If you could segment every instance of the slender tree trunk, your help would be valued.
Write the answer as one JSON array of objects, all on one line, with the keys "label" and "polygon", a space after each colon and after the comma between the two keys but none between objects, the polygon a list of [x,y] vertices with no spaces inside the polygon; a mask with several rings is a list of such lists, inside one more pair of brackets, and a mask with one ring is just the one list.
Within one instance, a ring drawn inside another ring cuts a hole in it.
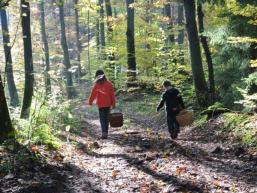
[{"label": "slender tree trunk", "polygon": [[204,50],[208,67],[209,81],[209,88],[211,95],[211,103],[213,104],[215,101],[215,87],[214,74],[212,58],[210,50],[208,45],[207,38],[204,34],[203,36],[204,28],[204,21],[203,23],[204,15],[202,9],[202,5],[200,4],[199,3],[197,7],[198,19],[198,23],[200,35],[200,39]]},{"label": "slender tree trunk", "polygon": [[105,43],[105,35],[104,20],[104,11],[103,4],[103,0],[99,0],[100,12],[99,10],[100,16],[100,33],[101,47],[104,48],[106,44]]},{"label": "slender tree trunk", "polygon": [[150,14],[151,12],[151,8],[150,10],[151,5],[151,1],[149,0],[147,0],[146,6],[145,9],[145,21],[149,24],[151,24],[152,20],[152,18]]},{"label": "slender tree trunk", "polygon": [[[113,41],[112,40],[113,33],[112,24],[112,9],[110,0],[105,0],[106,11],[107,21],[107,37],[109,42]],[[109,77],[114,83],[115,85],[115,57],[114,52],[110,51],[108,56],[110,73],[110,77]]]},{"label": "slender tree trunk", "polygon": [[178,7],[178,17],[177,21],[179,28],[182,28],[178,30],[178,35],[177,42],[179,46],[179,62],[182,64],[186,63],[185,62],[184,45],[183,47],[185,34],[184,25],[185,27],[184,22],[184,8],[183,4],[179,4]]},{"label": "slender tree trunk", "polygon": [[81,72],[81,56],[80,56],[82,49],[80,39],[79,23],[78,5],[78,0],[74,0],[75,12],[75,18],[76,34],[76,40],[77,50],[77,54],[78,68],[79,78],[80,80]]},{"label": "slender tree trunk", "polygon": [[[100,21],[99,23],[100,19],[99,17],[95,18],[97,19],[96,24],[96,44],[98,52],[98,56],[99,56],[100,42]],[[97,14],[98,15],[100,15],[100,11],[98,9]],[[100,6],[99,2],[97,5]]]},{"label": "slender tree trunk", "polygon": [[[183,5],[179,5],[178,8],[178,24],[181,28],[184,24],[184,7]],[[185,36],[184,31],[184,29],[180,29],[179,31],[178,38],[178,44],[183,44],[184,42],[184,34]]]},{"label": "slender tree trunk", "polygon": [[8,87],[10,98],[10,105],[13,106],[18,106],[19,104],[19,100],[17,91],[14,79],[13,72],[12,59],[10,43],[10,39],[8,26],[6,10],[5,9],[1,9],[0,11],[1,17],[2,33],[3,37],[4,53],[5,53],[6,67],[7,79]]},{"label": "slender tree trunk", "polygon": [[45,83],[45,89],[46,95],[47,97],[50,93],[51,95],[51,81],[49,73],[50,68],[49,51],[48,41],[46,31],[45,19],[45,15],[44,0],[41,0],[39,5],[40,13],[40,20],[41,30],[40,28],[42,42],[43,42],[44,57],[45,65],[44,75]]},{"label": "slender tree trunk", "polygon": [[30,109],[33,95],[34,83],[34,77],[32,51],[31,33],[30,22],[30,6],[29,2],[25,0],[21,0],[21,14],[22,20],[21,18],[23,36],[24,48],[24,53],[25,73],[25,81],[24,94],[21,112],[21,118],[28,118],[30,113]]},{"label": "slender tree trunk", "polygon": [[14,128],[12,126],[10,117],[6,100],[4,90],[2,79],[0,73],[0,143],[4,141],[6,139],[15,137],[14,136]]},{"label": "slender tree trunk", "polygon": [[127,39],[127,53],[128,71],[128,86],[133,86],[133,81],[137,80],[136,79],[136,62],[135,51],[135,47],[134,28],[134,8],[129,6],[134,3],[134,0],[126,0],[127,12],[127,33],[126,31]]},{"label": "slender tree trunk", "polygon": [[208,89],[204,74],[202,63],[201,55],[200,46],[197,28],[195,17],[195,0],[184,0],[185,11],[186,21],[186,25],[188,36],[190,52],[191,65],[195,88],[196,94],[198,101],[199,105],[204,107],[208,105]]},{"label": "slender tree trunk", "polygon": [[66,36],[65,24],[64,17],[64,7],[63,9],[64,4],[63,0],[59,0],[58,6],[59,8],[59,13],[61,28],[61,43],[63,51],[64,57],[65,72],[66,80],[66,87],[67,95],[68,99],[71,99],[74,95],[75,94],[74,91],[72,77],[71,73],[69,70],[71,67],[70,60],[67,43]]},{"label": "slender tree trunk", "polygon": [[164,11],[164,16],[168,18],[167,29],[168,36],[167,37],[166,42],[167,46],[170,46],[173,42],[174,44],[174,38],[175,40],[173,33],[173,24],[171,16],[171,7],[170,3],[166,3],[168,4],[165,4]]},{"label": "slender tree trunk", "polygon": [[118,15],[116,7],[114,7],[114,17],[117,18],[117,13]]},{"label": "slender tree trunk", "polygon": [[109,42],[112,38],[112,31],[113,33],[112,24],[112,9],[110,0],[105,0],[106,11],[107,19],[107,36],[109,40]]},{"label": "slender tree trunk", "polygon": [[[90,37],[91,39],[90,32],[90,11],[88,10],[87,24],[88,26],[87,32],[88,34],[87,33],[88,45],[88,51],[87,49],[88,53],[87,53],[88,55],[88,71],[91,76],[91,63],[90,59],[91,61],[90,54]],[[98,39],[99,41],[99,37],[98,35]],[[98,34],[99,36],[99,33]]]},{"label": "slender tree trunk", "polygon": [[[250,49],[249,51],[250,53],[250,59],[253,60],[257,60],[257,43],[253,43],[255,42],[251,43],[249,50]],[[251,67],[250,69],[249,67],[249,73],[254,73],[256,70],[256,66],[255,68]]]}]

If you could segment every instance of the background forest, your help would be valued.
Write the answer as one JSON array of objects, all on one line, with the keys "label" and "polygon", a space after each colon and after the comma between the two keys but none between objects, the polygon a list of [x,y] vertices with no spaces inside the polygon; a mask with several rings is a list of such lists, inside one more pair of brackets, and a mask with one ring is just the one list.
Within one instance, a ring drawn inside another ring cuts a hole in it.
[{"label": "background forest", "polygon": [[[90,86],[86,87],[85,82],[94,79],[93,75],[96,69],[104,69],[107,73],[108,78],[114,83],[118,96],[121,91],[138,92],[146,92],[147,96],[145,101],[149,107],[148,111],[153,111],[158,99],[157,95],[162,91],[161,84],[163,80],[170,79],[174,85],[180,89],[188,107],[198,111],[216,103],[217,106],[243,112],[256,112],[256,97],[257,85],[256,64],[257,50],[256,45],[257,39],[256,24],[256,1],[242,1],[238,0],[186,2],[180,1],[112,1],[45,1],[22,1],[21,4],[10,0],[7,6],[3,4],[1,11],[2,38],[1,87],[1,138],[6,135],[12,126],[26,138],[31,139],[35,129],[43,135],[50,127],[53,133],[58,126],[70,127],[69,121],[73,119],[71,111],[75,102],[85,98],[83,90],[90,90]],[[12,123],[9,118],[5,103],[4,92],[7,101]]]},{"label": "background forest", "polygon": [[[25,144],[35,144],[42,143],[56,147],[60,145],[55,135],[64,130],[69,131],[79,126],[79,118],[74,112],[86,99],[86,92],[90,91],[91,83],[96,69],[104,69],[109,79],[114,83],[118,99],[126,98],[133,93],[143,93],[144,98],[130,103],[134,111],[146,115],[153,115],[162,89],[161,84],[163,80],[168,79],[181,91],[187,107],[195,111],[196,123],[203,123],[208,118],[226,112],[223,117],[227,122],[228,132],[234,132],[247,144],[256,146],[257,76],[257,14],[257,0],[199,0],[195,1],[165,0],[129,0],[125,1],[115,0],[52,0],[30,1],[22,0],[20,1],[1,1],[1,20],[2,32],[0,37],[2,46],[1,50],[0,111],[0,137],[1,141],[15,134],[17,140]],[[120,107],[127,108],[124,102],[120,101]]]}]

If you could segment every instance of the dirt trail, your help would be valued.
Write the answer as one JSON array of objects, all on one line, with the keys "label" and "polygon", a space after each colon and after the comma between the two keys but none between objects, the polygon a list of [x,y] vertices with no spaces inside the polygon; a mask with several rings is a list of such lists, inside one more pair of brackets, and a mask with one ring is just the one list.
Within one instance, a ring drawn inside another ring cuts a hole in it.
[{"label": "dirt trail", "polygon": [[70,188],[70,192],[101,192],[116,193],[139,192],[141,193],[160,192],[239,192],[251,193],[257,192],[257,158],[255,153],[251,152],[236,144],[232,144],[224,138],[217,128],[219,124],[218,120],[209,124],[208,128],[183,128],[181,133],[177,140],[170,140],[166,130],[155,132],[156,128],[145,128],[139,125],[140,121],[140,117],[126,129],[118,128],[111,128],[108,140],[99,140],[100,132],[100,127],[96,114],[87,114],[80,132],[77,136],[71,136],[71,140],[79,141],[76,147],[67,146],[72,148],[62,153],[71,152],[73,153],[66,156],[66,161],[75,166],[72,170],[73,172],[68,182]]},{"label": "dirt trail", "polygon": [[[39,159],[35,159],[35,150],[31,152],[24,148],[16,153],[17,157],[14,161],[15,169],[9,174],[0,174],[0,193],[93,193],[97,192],[106,193],[128,193],[132,192],[141,193],[174,193],[179,192],[188,193],[211,192],[220,193],[228,192],[257,193],[257,153],[232,142],[221,132],[222,122],[215,120],[207,124],[205,128],[183,128],[177,140],[171,140],[165,128],[161,129],[149,118],[126,114],[125,118],[132,118],[129,126],[125,128],[110,128],[109,138],[105,140],[99,140],[100,128],[97,114],[88,109],[87,114],[84,109],[81,113],[82,117],[81,128],[63,136],[69,139],[65,145],[58,151],[50,151],[39,145],[36,150],[40,155]],[[11,154],[4,154],[0,152],[0,160],[8,158],[13,159]]]},{"label": "dirt trail", "polygon": [[[192,127],[182,128],[178,139],[174,140],[170,139],[163,119],[161,124],[156,124],[151,117],[143,117],[134,113],[132,108],[124,116],[131,121],[125,128],[110,128],[108,140],[99,140],[100,135],[100,127],[97,113],[91,108],[81,109],[80,115],[82,120],[80,129],[64,135],[64,140],[69,139],[59,152],[45,150],[40,147],[39,151],[44,159],[39,161],[31,160],[29,155],[24,162],[17,165],[15,172],[0,179],[0,193],[43,193],[47,192],[56,193],[128,193],[132,192],[141,193],[166,193],[187,192],[196,193],[204,192],[223,193],[228,192],[257,193],[257,151],[247,149],[238,144],[232,143],[229,137],[222,133],[223,124],[221,120],[214,120],[210,122],[203,128]],[[7,156],[0,151],[0,158]]]}]

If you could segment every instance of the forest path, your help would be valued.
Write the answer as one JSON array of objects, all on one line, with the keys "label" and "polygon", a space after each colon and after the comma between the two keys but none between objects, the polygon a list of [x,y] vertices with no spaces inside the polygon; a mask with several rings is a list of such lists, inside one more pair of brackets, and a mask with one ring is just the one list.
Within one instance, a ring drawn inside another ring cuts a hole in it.
[{"label": "forest path", "polygon": [[82,126],[79,132],[70,136],[70,142],[77,141],[75,146],[67,145],[66,150],[62,153],[66,154],[66,159],[73,167],[73,173],[68,182],[70,188],[70,192],[95,192],[118,193],[137,192],[144,193],[157,192],[155,193],[176,192],[239,192],[252,193],[257,192],[257,159],[256,154],[245,149],[239,145],[228,142],[218,128],[223,125],[217,120],[213,121],[205,128],[197,128],[193,127],[183,128],[177,140],[171,140],[166,130],[157,130],[149,116],[148,122],[151,123],[146,127],[146,119],[134,114],[125,114],[125,117],[130,118],[130,124],[125,128],[110,128],[109,137],[107,140],[99,140],[100,135],[100,127],[97,113],[83,109],[81,112],[82,118]]}]

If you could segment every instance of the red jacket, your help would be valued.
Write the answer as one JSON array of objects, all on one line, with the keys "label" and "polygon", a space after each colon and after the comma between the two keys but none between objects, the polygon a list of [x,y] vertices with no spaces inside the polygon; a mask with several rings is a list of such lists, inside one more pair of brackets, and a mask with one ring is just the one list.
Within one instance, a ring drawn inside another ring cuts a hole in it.
[{"label": "red jacket", "polygon": [[91,94],[89,98],[89,104],[92,105],[94,100],[96,99],[96,103],[99,108],[108,107],[115,107],[115,95],[113,86],[111,82],[107,80],[102,83],[103,84],[97,83],[95,84],[91,92]]}]

